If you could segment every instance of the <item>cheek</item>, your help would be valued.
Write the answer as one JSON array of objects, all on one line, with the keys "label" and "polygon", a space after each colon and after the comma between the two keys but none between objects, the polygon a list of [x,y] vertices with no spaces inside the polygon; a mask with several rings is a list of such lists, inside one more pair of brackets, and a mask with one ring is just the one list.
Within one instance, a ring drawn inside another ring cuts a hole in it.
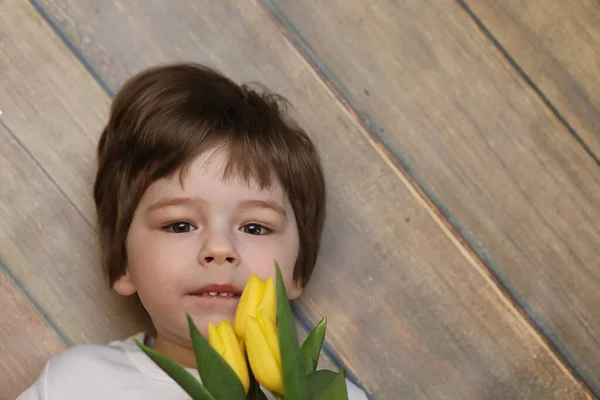
[{"label": "cheek", "polygon": [[293,273],[297,258],[298,252],[298,246],[296,241],[292,240],[284,243],[279,241],[259,246],[248,246],[245,250],[242,256],[245,265],[249,268],[248,275],[253,273],[263,280],[273,277],[275,280],[275,266],[274,261],[277,261],[280,267],[286,288],[290,297],[298,295],[296,285],[293,279]]},{"label": "cheek", "polygon": [[256,274],[260,276],[259,272],[268,276],[274,275],[274,262],[277,261],[284,275],[291,275],[298,256],[298,242],[292,237],[273,237],[273,239],[254,239],[250,241],[241,241],[238,245],[238,250],[243,263],[253,269],[257,270]]},{"label": "cheek", "polygon": [[299,253],[299,240],[296,228],[294,225],[293,228],[285,238],[282,244],[278,245],[275,251],[276,255],[275,259],[277,260],[280,266],[285,283],[287,288],[291,288],[293,284],[293,273]]},{"label": "cheek", "polygon": [[126,244],[127,252],[127,267],[141,297],[146,296],[152,296],[152,292],[163,294],[179,290],[185,280],[183,270],[189,257],[186,251],[161,238],[151,234],[142,235],[132,232]]}]

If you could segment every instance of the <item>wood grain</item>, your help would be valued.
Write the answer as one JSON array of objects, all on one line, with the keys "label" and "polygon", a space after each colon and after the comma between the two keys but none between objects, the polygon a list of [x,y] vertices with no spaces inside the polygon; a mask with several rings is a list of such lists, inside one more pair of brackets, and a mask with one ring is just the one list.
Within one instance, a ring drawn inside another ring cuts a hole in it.
[{"label": "wood grain", "polygon": [[[0,47],[6,57],[0,58],[0,99],[11,99],[11,103],[0,103],[0,183],[0,261],[18,278],[33,300],[44,306],[49,319],[66,339],[59,347],[39,315],[32,313],[29,299],[19,295],[6,279],[0,274],[0,379],[0,400],[12,399],[37,377],[47,359],[69,345],[84,343],[105,343],[149,328],[150,324],[142,308],[134,298],[124,299],[109,291],[102,275],[95,237],[93,204],[91,200],[95,145],[109,102],[108,97],[30,5],[24,1],[5,1],[6,12],[0,13]],[[320,367],[335,368],[327,356],[322,355]],[[302,339],[307,335],[302,326],[297,325],[299,335]],[[19,358],[25,358],[22,365],[18,365]]]},{"label": "wood grain", "polygon": [[466,4],[512,58],[548,99],[589,147],[596,157],[600,158],[600,4],[593,0],[578,0],[566,2],[524,1],[513,0],[503,1],[479,0],[467,0]]},{"label": "wood grain", "polygon": [[44,306],[50,318],[69,340],[68,344],[87,343],[103,343],[132,334],[147,325],[147,319],[137,303],[123,299],[110,291],[102,275],[98,254],[95,233],[83,213],[93,222],[91,191],[94,163],[94,143],[92,137],[99,128],[108,105],[108,98],[29,3],[16,0],[5,1],[0,16],[0,45],[3,55],[0,59],[0,99],[11,99],[0,104],[2,128],[2,196],[0,206],[0,258],[36,301]]},{"label": "wood grain", "polygon": [[[39,374],[47,359],[65,349],[65,345],[37,311],[32,306],[22,291],[17,288],[7,274],[3,266],[0,266],[0,322],[0,377],[0,400],[13,400],[33,382]],[[0,149],[0,165],[3,165],[6,160],[3,149]],[[5,139],[4,130],[0,125],[0,138]]]},{"label": "wood grain", "polygon": [[600,385],[600,271],[597,267],[600,256],[600,192],[599,167],[523,80],[481,33],[463,10],[452,1],[408,2],[310,1],[267,1],[280,6],[278,21],[288,29],[296,29],[295,45],[302,49],[319,71],[336,85],[338,93],[349,102],[378,145],[386,146],[406,168],[520,303],[599,395]]},{"label": "wood grain", "polygon": [[[263,82],[289,98],[295,106],[298,119],[309,131],[322,152],[329,185],[329,218],[318,268],[299,306],[313,322],[325,314],[330,320],[329,341],[342,359],[376,398],[458,398],[465,399],[520,398],[525,392],[529,398],[558,399],[586,398],[586,392],[565,370],[522,317],[481,271],[473,268],[473,261],[446,236],[430,213],[414,195],[406,181],[395,173],[372,147],[352,118],[339,104],[257,4],[245,1],[184,1],[167,7],[163,3],[135,1],[39,1],[52,20],[113,92],[133,73],[153,64],[183,59],[200,61],[219,68],[237,80]],[[58,176],[62,186],[70,183]]]}]

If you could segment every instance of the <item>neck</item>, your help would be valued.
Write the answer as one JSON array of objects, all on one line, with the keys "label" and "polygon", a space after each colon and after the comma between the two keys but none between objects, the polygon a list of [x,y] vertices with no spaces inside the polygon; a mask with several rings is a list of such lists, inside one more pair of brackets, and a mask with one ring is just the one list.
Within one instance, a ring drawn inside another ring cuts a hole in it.
[{"label": "neck", "polygon": [[196,361],[194,352],[191,343],[186,345],[172,341],[157,333],[154,349],[161,354],[186,367],[194,369],[196,368]]}]

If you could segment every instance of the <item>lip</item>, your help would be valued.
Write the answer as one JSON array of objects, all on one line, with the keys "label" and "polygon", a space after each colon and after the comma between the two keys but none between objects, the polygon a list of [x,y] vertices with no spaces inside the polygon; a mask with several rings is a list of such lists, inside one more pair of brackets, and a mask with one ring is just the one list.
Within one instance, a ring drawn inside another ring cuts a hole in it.
[{"label": "lip", "polygon": [[235,298],[241,295],[242,291],[232,285],[228,284],[212,284],[208,285],[201,287],[201,288],[190,293],[192,295],[201,295],[202,293],[213,292],[220,292],[233,293]]}]

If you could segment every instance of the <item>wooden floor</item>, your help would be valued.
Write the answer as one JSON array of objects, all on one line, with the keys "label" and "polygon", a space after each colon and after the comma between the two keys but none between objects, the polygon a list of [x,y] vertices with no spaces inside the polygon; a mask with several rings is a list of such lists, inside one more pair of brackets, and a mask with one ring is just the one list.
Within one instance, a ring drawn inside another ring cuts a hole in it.
[{"label": "wooden floor", "polygon": [[310,327],[323,315],[329,316],[328,362],[347,367],[351,377],[375,399],[600,399],[600,2],[593,0],[558,2],[504,0],[375,1],[343,0],[127,0],[4,0],[0,2],[0,374],[0,400],[13,399],[36,378],[47,359],[75,343],[102,343],[134,333],[148,325],[137,304],[124,301],[103,285],[97,248],[92,195],[95,147],[112,96],[129,76],[148,66],[176,60],[197,60],[217,68],[239,81],[261,81],[293,102],[298,120],[307,128],[323,155],[329,188],[329,213],[318,271],[296,308],[300,328]]}]

